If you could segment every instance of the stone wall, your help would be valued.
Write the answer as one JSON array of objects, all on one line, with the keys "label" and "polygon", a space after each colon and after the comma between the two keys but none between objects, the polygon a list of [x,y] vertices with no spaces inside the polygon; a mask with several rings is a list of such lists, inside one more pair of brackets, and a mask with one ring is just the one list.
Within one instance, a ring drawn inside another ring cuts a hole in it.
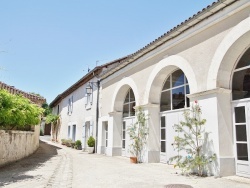
[{"label": "stone wall", "polygon": [[39,146],[39,138],[40,128],[39,126],[35,126],[34,131],[22,131],[10,130],[6,131],[4,130],[0,130],[0,166],[6,165],[7,164],[18,160],[28,156],[35,152]]}]

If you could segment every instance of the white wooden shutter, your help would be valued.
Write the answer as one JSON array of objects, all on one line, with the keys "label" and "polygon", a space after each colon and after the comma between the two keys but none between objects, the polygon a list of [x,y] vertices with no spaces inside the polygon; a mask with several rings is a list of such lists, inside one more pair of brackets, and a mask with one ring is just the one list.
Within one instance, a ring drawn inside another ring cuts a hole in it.
[{"label": "white wooden shutter", "polygon": [[85,106],[87,106],[88,102],[88,96],[89,95],[85,94],[84,101]]},{"label": "white wooden shutter", "polygon": [[83,126],[82,139],[82,147],[83,149],[86,148],[86,144],[85,146],[86,140],[86,126],[84,121]]},{"label": "white wooden shutter", "polygon": [[90,136],[93,136],[93,126],[94,122],[92,121],[90,121]]}]

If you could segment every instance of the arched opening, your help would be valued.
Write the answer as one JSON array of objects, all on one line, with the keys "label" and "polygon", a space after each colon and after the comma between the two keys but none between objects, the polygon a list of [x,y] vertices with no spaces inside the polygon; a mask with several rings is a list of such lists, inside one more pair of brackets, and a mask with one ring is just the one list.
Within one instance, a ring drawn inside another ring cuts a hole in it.
[{"label": "arched opening", "polygon": [[236,172],[238,175],[249,176],[250,174],[250,161],[249,163],[250,155],[250,138],[249,140],[250,134],[250,114],[249,110],[250,106],[250,48],[248,48],[239,60],[233,72],[232,85],[232,97],[233,103],[232,101],[234,111],[233,118],[235,141],[236,147],[235,145],[236,152],[235,150],[236,156]]},{"label": "arched opening", "polygon": [[160,106],[161,121],[160,126],[160,160],[163,162],[168,162],[170,157],[171,157],[177,154],[173,149],[172,145],[171,145],[174,141],[174,137],[175,133],[172,127],[174,124],[178,124],[182,118],[183,110],[190,106],[190,102],[187,96],[190,92],[188,81],[185,75],[181,69],[177,69],[170,73],[163,84],[161,93]]}]

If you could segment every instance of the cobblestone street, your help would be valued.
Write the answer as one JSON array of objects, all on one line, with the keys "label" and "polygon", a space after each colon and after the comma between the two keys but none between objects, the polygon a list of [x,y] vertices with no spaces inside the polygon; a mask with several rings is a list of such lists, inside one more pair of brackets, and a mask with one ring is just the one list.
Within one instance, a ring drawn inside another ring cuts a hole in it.
[{"label": "cobblestone street", "polygon": [[108,157],[95,154],[91,155],[81,151],[69,148],[49,142],[45,141],[40,143],[40,147],[33,155],[29,157],[0,169],[0,187],[9,187],[13,188],[18,187],[34,187],[75,187],[73,188],[82,187],[163,187],[170,184],[181,184],[190,185],[196,188],[219,188],[223,187],[246,188],[250,186],[250,180],[246,178],[242,178],[235,176],[224,178],[219,178],[209,177],[205,178],[191,177],[186,177],[179,175],[179,171],[168,165],[159,163],[153,164],[130,164],[128,158],[118,157]]}]

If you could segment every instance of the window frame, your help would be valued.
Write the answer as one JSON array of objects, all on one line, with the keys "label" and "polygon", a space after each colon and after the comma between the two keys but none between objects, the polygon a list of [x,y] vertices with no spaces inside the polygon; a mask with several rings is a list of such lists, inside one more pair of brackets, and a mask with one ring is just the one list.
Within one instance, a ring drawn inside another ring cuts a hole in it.
[{"label": "window frame", "polygon": [[[132,89],[133,88],[129,88],[129,89],[125,97],[123,104],[123,112],[122,114],[123,118],[134,117],[135,115],[135,110],[130,110],[136,105],[136,102],[134,93]],[[126,116],[124,116],[125,112],[124,114],[124,107],[127,106],[128,104],[128,115]],[[132,99],[131,96],[131,91],[133,92],[134,100],[130,100]],[[128,99],[129,99],[127,103],[126,101],[127,97],[129,95]],[[134,103],[134,106],[131,107],[132,104],[133,106]],[[133,114],[131,113],[132,111],[133,113]]]},{"label": "window frame", "polygon": [[[190,107],[190,101],[188,101],[187,95],[190,94],[190,87],[189,89],[189,93],[187,93],[187,87],[189,87],[189,84],[186,76],[182,70],[181,69],[177,69],[175,70],[169,74],[169,75],[165,80],[163,83],[161,92],[160,101],[160,112],[171,111],[183,109]],[[178,89],[180,88],[184,88],[184,91],[185,103],[183,108],[174,109],[173,106],[173,90]],[[173,87],[173,77],[172,79],[174,72],[181,70],[184,76],[184,84]],[[169,91],[170,91],[170,110],[161,110],[162,97],[162,93]],[[163,90],[165,84],[168,79],[169,79],[170,84],[169,88]]]}]

